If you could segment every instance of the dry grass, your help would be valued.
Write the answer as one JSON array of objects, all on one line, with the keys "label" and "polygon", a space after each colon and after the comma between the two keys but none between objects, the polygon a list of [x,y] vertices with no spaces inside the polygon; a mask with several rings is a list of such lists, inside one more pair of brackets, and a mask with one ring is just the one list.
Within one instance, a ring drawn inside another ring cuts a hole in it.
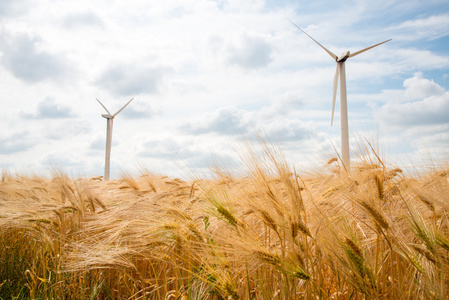
[{"label": "dry grass", "polygon": [[96,178],[75,180],[59,173],[48,179],[30,176],[14,176],[3,172],[0,193],[0,293],[1,299],[22,298],[55,299],[349,299],[447,299],[449,295],[449,229],[448,225],[449,195],[448,173],[443,168],[418,177],[407,176],[399,169],[388,170],[380,160],[377,164],[366,162],[356,167],[350,176],[339,172],[338,162],[331,160],[324,171],[310,174],[300,174],[290,169],[279,150],[266,145],[262,156],[251,155],[244,160],[248,168],[238,178],[223,170],[217,170],[217,180],[195,180],[190,182],[152,175],[144,170],[139,178],[124,174],[120,180],[104,182]]}]

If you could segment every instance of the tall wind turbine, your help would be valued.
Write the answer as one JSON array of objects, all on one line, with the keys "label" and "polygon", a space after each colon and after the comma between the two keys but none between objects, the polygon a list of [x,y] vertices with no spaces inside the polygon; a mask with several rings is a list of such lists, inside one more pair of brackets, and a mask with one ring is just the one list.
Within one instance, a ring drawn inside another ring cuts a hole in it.
[{"label": "tall wind turbine", "polygon": [[333,120],[335,105],[338,81],[340,76],[340,111],[341,133],[341,154],[343,165],[348,173],[350,169],[350,158],[349,143],[348,126],[347,103],[346,81],[345,70],[345,61],[348,59],[387,42],[391,40],[391,39],[382,42],[353,53],[350,53],[350,51],[345,51],[339,56],[336,55],[319,43],[308,34],[302,29],[292,22],[291,23],[305,34],[310,38],[330,55],[337,63],[336,73],[335,74],[333,88],[332,116],[331,121],[331,125],[333,124]]},{"label": "tall wind turbine", "polygon": [[133,97],[131,100],[126,103],[123,107],[114,114],[112,115],[106,107],[97,99],[96,99],[105,110],[106,110],[107,114],[102,114],[102,118],[103,117],[107,119],[107,128],[106,145],[105,166],[104,176],[104,180],[109,180],[110,176],[110,161],[111,147],[112,137],[113,121],[114,117],[122,111],[133,99]]}]

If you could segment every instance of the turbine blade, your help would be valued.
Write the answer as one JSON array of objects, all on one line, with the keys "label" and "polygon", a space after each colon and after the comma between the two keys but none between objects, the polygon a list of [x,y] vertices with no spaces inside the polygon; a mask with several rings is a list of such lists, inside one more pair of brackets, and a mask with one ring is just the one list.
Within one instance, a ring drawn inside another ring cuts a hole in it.
[{"label": "turbine blade", "polygon": [[355,53],[351,53],[349,57],[353,57],[364,52],[373,48],[380,45],[390,41],[393,39],[388,39],[390,40],[387,40],[377,44],[364,49],[356,52]]},{"label": "turbine blade", "polygon": [[133,98],[125,104],[122,108],[113,115],[112,116],[113,118],[123,110],[134,98]]},{"label": "turbine blade", "polygon": [[336,72],[334,77],[333,92],[332,112],[331,122],[331,126],[333,125],[334,109],[335,111],[336,96],[338,84],[338,82],[340,71],[340,63],[337,63],[337,65]]},{"label": "turbine blade", "polygon": [[111,114],[108,110],[100,101],[100,99],[99,101],[96,97],[96,99],[99,103],[106,111],[110,116]]},{"label": "turbine blade", "polygon": [[338,57],[333,53],[318,42],[314,39],[302,29],[295,24],[291,21],[289,19],[290,23],[291,23],[305,34],[321,47],[323,49],[333,58],[334,58],[336,61]]}]

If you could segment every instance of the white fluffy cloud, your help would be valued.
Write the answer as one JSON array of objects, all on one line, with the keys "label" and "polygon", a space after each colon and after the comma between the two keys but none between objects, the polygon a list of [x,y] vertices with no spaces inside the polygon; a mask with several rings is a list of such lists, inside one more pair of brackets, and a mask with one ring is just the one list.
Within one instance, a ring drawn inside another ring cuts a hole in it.
[{"label": "white fluffy cloud", "polygon": [[60,24],[64,27],[68,29],[75,29],[78,27],[84,27],[97,26],[101,27],[105,25],[104,24],[101,18],[96,14],[88,11],[89,12],[76,13],[72,13],[65,16],[64,16],[60,22]]},{"label": "white fluffy cloud", "polygon": [[383,96],[386,102],[378,111],[380,128],[383,132],[388,133],[388,143],[396,147],[408,148],[409,157],[419,161],[430,154],[433,160],[445,159],[444,154],[449,144],[449,92],[432,80],[425,78],[421,72],[417,72],[412,77],[405,80],[403,84],[404,89],[384,92]]},{"label": "white fluffy cloud", "polygon": [[380,110],[380,114],[381,120],[387,124],[404,127],[424,126],[431,125],[448,123],[449,119],[449,93],[443,88],[432,80],[424,78],[422,72],[417,72],[412,77],[405,80],[403,85],[405,89],[401,91],[390,91],[390,95],[394,95]]},{"label": "white fluffy cloud", "polygon": [[243,68],[252,69],[256,69],[264,67],[268,65],[273,59],[272,55],[273,51],[273,46],[267,43],[263,38],[257,37],[253,37],[244,35],[241,39],[238,45],[233,45],[228,47],[228,53],[227,62],[230,64],[234,64],[239,66]]},{"label": "white fluffy cloud", "polygon": [[8,136],[0,137],[0,154],[6,155],[29,150],[38,143],[36,140],[31,138],[28,132],[22,131]]},{"label": "white fluffy cloud", "polygon": [[199,121],[194,121],[181,125],[180,129],[191,134],[200,134],[215,133],[227,135],[239,135],[243,134],[249,130],[251,125],[250,117],[248,113],[232,107],[224,107],[226,108],[221,108],[214,112],[205,114]]},{"label": "white fluffy cloud", "polygon": [[70,106],[59,103],[52,97],[49,96],[38,102],[36,106],[23,108],[20,113],[20,116],[25,119],[55,119],[72,118],[75,114]]},{"label": "white fluffy cloud", "polygon": [[0,59],[1,64],[17,78],[29,83],[34,83],[48,79],[59,81],[67,76],[70,68],[69,65],[61,55],[52,54],[48,52],[39,50],[38,45],[42,42],[41,38],[33,36],[29,36],[25,34],[13,35],[5,34],[0,41],[0,51],[2,55]]},{"label": "white fluffy cloud", "polygon": [[302,101],[298,101],[297,97],[285,96],[275,101],[272,105],[262,107],[257,110],[249,111],[232,107],[221,108],[211,113],[207,113],[197,120],[183,124],[178,128],[182,131],[192,135],[212,134],[217,135],[234,136],[239,139],[243,137],[248,138],[257,136],[261,134],[283,142],[294,141],[299,142],[311,138],[315,130],[311,125],[305,122],[290,116],[301,107]]},{"label": "white fluffy cloud", "polygon": [[120,114],[121,117],[128,119],[149,119],[153,117],[156,112],[154,111],[149,102],[145,102],[141,100],[136,100],[132,102],[132,105],[128,105]]},{"label": "white fluffy cloud", "polygon": [[423,77],[423,72],[418,72],[413,75],[415,76],[405,80],[403,85],[405,88],[404,94],[404,98],[408,100],[413,100],[422,99],[433,96],[439,96],[444,94],[445,90],[439,85],[432,80],[427,79]]},{"label": "white fluffy cloud", "polygon": [[449,119],[449,92],[446,92],[441,95],[431,96],[415,101],[409,101],[402,103],[389,103],[383,106],[381,110],[382,119],[389,124],[404,127],[425,126],[430,125],[447,123]]},{"label": "white fluffy cloud", "polygon": [[153,94],[158,93],[160,84],[166,75],[172,72],[171,68],[163,67],[146,67],[141,64],[130,64],[126,65],[122,64],[117,64],[105,70],[95,84],[104,89],[111,92],[115,95],[120,96],[134,96],[144,94]]}]

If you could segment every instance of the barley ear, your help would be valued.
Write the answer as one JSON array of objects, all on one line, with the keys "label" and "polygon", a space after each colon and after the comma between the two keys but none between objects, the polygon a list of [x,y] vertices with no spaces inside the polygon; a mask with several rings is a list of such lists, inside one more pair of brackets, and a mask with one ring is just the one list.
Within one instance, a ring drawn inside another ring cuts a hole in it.
[{"label": "barley ear", "polygon": [[372,206],[366,202],[362,201],[364,202],[361,202],[361,205],[369,212],[376,222],[376,224],[385,229],[389,229],[389,225],[387,221],[383,215]]}]

